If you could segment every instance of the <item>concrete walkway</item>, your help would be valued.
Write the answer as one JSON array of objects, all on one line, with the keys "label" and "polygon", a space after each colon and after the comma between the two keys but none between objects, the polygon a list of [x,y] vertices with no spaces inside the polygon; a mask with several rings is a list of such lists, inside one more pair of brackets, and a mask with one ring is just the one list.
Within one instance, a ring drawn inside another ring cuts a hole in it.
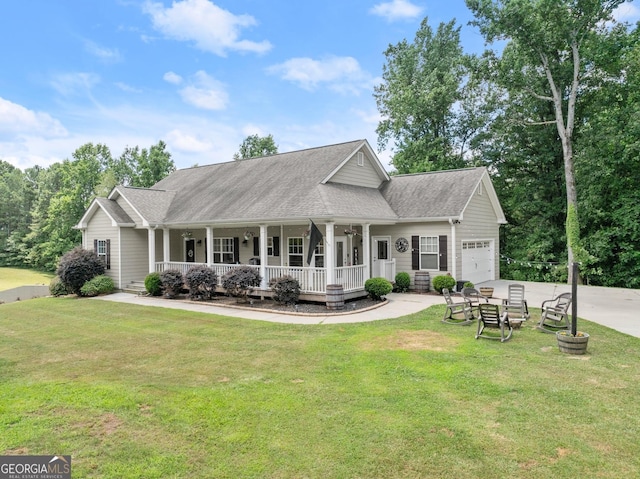
[{"label": "concrete walkway", "polygon": [[[418,312],[436,304],[444,304],[444,300],[441,296],[413,294],[390,294],[388,303],[378,308],[366,311],[349,313],[347,308],[343,314],[317,316],[284,314],[277,312],[232,308],[207,304],[173,301],[124,293],[118,293],[107,296],[102,296],[97,299],[149,306],[155,306],[273,322],[295,324],[335,324],[363,322],[394,318]],[[578,286],[578,316],[633,336],[640,337],[640,290],[583,286]],[[525,296],[530,307],[540,307],[542,301],[553,298],[561,293],[571,291],[570,285],[547,283],[517,282],[525,285]],[[506,298],[508,294],[508,285],[515,282],[501,280],[482,283],[482,286],[493,286],[495,298]],[[534,315],[529,321],[538,320]]]}]

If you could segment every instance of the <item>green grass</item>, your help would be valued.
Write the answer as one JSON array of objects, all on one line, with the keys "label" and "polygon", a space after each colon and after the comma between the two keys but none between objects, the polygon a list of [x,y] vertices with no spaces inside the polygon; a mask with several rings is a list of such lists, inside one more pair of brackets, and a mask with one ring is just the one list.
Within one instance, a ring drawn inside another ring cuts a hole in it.
[{"label": "green grass", "polygon": [[25,285],[35,285],[40,284],[49,285],[50,282],[54,275],[50,273],[45,273],[28,269],[2,267],[0,269],[0,291],[6,290]]},{"label": "green grass", "polygon": [[525,327],[506,343],[474,339],[474,328],[441,324],[442,306],[399,319],[360,324],[312,326],[283,325],[181,311],[69,298],[44,298],[0,306],[0,454],[72,454],[74,477],[117,478],[479,478],[605,478],[640,477],[640,340],[582,320],[579,328],[590,333],[589,353],[584,357],[561,354],[554,337]]}]

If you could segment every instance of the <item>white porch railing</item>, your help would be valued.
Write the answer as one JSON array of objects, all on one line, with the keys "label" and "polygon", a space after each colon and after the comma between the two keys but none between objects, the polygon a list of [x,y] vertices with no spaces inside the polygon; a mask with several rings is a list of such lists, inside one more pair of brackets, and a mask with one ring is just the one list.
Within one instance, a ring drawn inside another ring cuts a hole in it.
[{"label": "white porch railing", "polygon": [[394,258],[390,260],[381,260],[381,276],[391,282],[395,282],[396,270],[396,262]]},{"label": "white porch railing", "polygon": [[[266,266],[266,281],[267,285],[274,279],[287,275],[293,277],[300,283],[301,291],[307,293],[326,293],[326,268],[273,266]],[[342,284],[345,292],[360,290],[364,289],[365,276],[365,265],[356,265],[336,268],[336,284]],[[203,263],[183,262],[156,262],[154,271],[159,272],[169,269],[177,269],[184,274],[192,267]],[[211,264],[219,279],[228,271],[239,266],[238,264]],[[252,265],[244,265],[259,270],[260,266]],[[393,277],[395,277],[395,262],[393,268]]]}]

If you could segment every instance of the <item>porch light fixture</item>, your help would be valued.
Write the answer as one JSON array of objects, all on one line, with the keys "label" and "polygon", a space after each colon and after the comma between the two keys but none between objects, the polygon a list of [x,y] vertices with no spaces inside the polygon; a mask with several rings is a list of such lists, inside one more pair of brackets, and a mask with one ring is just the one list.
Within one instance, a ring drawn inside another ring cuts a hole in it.
[{"label": "porch light fixture", "polygon": [[192,238],[193,234],[191,231],[184,231],[181,236],[184,238]]}]

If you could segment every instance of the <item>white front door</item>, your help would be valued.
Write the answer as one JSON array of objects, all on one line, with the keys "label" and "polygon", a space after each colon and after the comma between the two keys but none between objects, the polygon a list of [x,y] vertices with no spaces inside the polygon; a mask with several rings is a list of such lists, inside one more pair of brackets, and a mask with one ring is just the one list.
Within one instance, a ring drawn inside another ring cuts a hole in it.
[{"label": "white front door", "polygon": [[372,259],[372,277],[385,277],[386,263],[390,258],[390,237],[377,236],[373,236],[371,249]]}]

